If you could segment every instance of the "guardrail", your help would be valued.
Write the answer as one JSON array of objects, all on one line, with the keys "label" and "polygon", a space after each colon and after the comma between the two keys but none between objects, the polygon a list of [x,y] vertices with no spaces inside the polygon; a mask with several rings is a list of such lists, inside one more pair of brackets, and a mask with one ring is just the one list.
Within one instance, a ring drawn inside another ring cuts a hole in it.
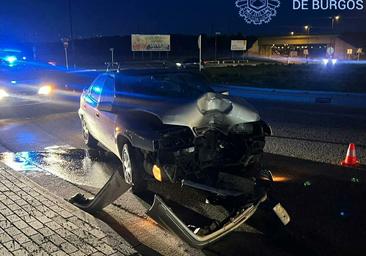
[{"label": "guardrail", "polygon": [[366,108],[366,93],[354,93],[326,91],[317,91],[295,90],[276,89],[266,88],[247,87],[243,86],[231,85],[216,85],[212,87],[218,91],[228,91],[230,95],[238,96],[246,98],[258,99],[276,101],[296,102],[301,103],[326,104],[342,106],[356,108]]}]

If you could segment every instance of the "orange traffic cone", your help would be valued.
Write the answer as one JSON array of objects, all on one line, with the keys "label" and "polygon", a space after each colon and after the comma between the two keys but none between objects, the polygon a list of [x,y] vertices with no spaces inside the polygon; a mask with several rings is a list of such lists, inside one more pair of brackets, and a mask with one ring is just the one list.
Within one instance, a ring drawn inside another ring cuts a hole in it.
[{"label": "orange traffic cone", "polygon": [[360,162],[358,158],[357,159],[355,144],[351,143],[349,146],[345,160],[341,162],[341,165],[344,166],[353,167],[359,165]]}]

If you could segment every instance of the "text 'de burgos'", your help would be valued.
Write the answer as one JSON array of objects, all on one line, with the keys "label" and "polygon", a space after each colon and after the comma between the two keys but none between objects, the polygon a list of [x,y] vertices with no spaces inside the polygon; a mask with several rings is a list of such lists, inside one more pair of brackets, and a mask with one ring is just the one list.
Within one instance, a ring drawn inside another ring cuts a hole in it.
[{"label": "text 'de burgos'", "polygon": [[364,10],[364,0],[293,0],[293,10],[347,10],[356,10],[360,11]]}]

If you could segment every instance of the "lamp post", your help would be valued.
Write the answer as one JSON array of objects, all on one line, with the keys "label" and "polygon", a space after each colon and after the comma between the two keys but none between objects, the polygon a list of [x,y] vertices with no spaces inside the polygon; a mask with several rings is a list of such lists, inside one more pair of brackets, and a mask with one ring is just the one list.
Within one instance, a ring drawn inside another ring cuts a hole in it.
[{"label": "lamp post", "polygon": [[110,48],[109,50],[111,51],[111,64],[113,67],[114,61],[114,48]]},{"label": "lamp post", "polygon": [[294,32],[290,32],[290,35],[293,36],[294,36],[295,33]]},{"label": "lamp post", "polygon": [[304,26],[304,28],[308,35],[310,34],[310,29],[312,28],[308,25]]},{"label": "lamp post", "polygon": [[220,33],[222,32],[215,32],[215,60],[217,60],[217,36],[222,34]]},{"label": "lamp post", "polygon": [[337,23],[340,19],[340,16],[338,15],[336,16],[334,16],[330,17],[331,21],[332,30],[334,30],[334,26],[336,22]]},{"label": "lamp post", "polygon": [[64,48],[65,58],[65,64],[67,71],[69,68],[69,59],[68,54],[69,40],[65,38],[62,39],[62,40]]},{"label": "lamp post", "polygon": [[202,63],[202,35],[199,35],[198,41],[199,55],[199,69],[200,73],[202,70],[202,66],[203,68]]},{"label": "lamp post", "polygon": [[308,37],[307,41],[308,39],[307,45],[310,45],[310,32],[311,26],[309,25],[305,25],[304,27],[305,31],[307,31]]}]

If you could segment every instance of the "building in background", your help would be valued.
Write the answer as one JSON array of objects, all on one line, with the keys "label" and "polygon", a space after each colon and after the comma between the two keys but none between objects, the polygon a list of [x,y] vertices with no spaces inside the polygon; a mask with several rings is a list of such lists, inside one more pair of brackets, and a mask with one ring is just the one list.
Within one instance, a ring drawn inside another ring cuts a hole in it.
[{"label": "building in background", "polygon": [[364,46],[365,48],[366,43],[364,38],[360,40],[350,35],[291,35],[287,36],[282,36],[260,37],[258,39],[249,50],[249,54],[263,57],[272,58],[291,57],[316,59],[319,58],[335,58],[341,60],[355,59],[359,58],[358,53]]}]

